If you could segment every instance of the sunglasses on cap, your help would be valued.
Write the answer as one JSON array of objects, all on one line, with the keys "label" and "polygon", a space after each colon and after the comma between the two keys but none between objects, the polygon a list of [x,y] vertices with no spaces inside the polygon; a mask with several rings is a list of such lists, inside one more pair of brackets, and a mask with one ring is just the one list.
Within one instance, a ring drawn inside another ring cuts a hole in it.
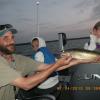
[{"label": "sunglasses on cap", "polygon": [[10,31],[15,34],[16,32],[17,34],[17,30],[13,28],[14,27],[10,24],[3,24],[5,25],[0,25],[0,36],[4,35],[6,32]]},{"label": "sunglasses on cap", "polygon": [[10,24],[6,24],[4,25],[0,25],[0,31],[8,28],[12,28],[13,26]]}]

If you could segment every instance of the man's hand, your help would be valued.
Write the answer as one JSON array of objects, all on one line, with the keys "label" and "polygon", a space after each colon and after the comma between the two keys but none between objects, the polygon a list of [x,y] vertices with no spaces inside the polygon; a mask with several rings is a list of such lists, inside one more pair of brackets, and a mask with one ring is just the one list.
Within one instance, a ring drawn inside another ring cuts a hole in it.
[{"label": "man's hand", "polygon": [[68,65],[72,59],[73,58],[69,55],[70,56],[65,56],[61,58],[56,61],[56,65],[63,66]]},{"label": "man's hand", "polygon": [[71,67],[80,63],[81,63],[83,62],[77,59],[71,59],[69,63],[68,64],[61,67],[56,70],[59,71],[60,71],[65,69]]}]

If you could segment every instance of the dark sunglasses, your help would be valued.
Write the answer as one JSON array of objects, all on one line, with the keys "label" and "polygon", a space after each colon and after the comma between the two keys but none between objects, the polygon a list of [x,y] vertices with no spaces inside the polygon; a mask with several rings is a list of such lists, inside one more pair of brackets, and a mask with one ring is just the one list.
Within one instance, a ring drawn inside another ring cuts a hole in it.
[{"label": "dark sunglasses", "polygon": [[6,24],[4,25],[0,25],[0,31],[4,30],[5,29],[11,28],[14,27],[10,24]]}]

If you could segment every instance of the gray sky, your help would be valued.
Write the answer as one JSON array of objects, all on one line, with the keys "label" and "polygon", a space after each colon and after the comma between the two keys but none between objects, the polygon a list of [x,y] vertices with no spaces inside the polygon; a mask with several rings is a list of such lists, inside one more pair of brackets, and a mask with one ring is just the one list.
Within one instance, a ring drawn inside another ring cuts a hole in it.
[{"label": "gray sky", "polygon": [[[65,32],[68,38],[75,38],[84,37],[89,35],[89,31],[96,22],[100,20],[100,0],[38,0],[40,2],[39,6],[39,20],[38,18],[39,24],[39,30],[40,36],[44,38],[46,40],[54,40],[58,38],[57,33],[61,32]],[[17,43],[23,43],[30,42],[33,36],[36,36],[36,27],[37,21],[36,23],[37,17],[37,9],[36,0],[0,0],[0,24],[12,24],[18,31],[18,35],[17,33],[15,37]]]}]

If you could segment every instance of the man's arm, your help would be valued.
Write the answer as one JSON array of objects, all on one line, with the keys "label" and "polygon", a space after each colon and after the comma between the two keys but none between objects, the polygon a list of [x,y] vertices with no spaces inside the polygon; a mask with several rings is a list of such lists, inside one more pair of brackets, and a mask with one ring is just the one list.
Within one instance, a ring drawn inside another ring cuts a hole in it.
[{"label": "man's arm", "polygon": [[80,59],[76,59],[72,58],[72,59],[69,64],[68,64],[57,69],[57,71],[63,70],[70,67],[80,64],[91,63],[98,63],[99,62],[100,64],[100,56],[96,57],[98,58],[88,60],[86,59],[87,60]]},{"label": "man's arm", "polygon": [[[47,69],[52,66],[50,64],[46,64],[42,63],[38,66],[37,72],[39,72]],[[73,61],[72,64],[68,64],[65,66],[60,67],[62,68],[57,68],[56,72],[57,71],[58,71],[66,69],[66,68],[72,66],[70,65],[74,65]],[[70,59],[72,59],[70,55],[66,56],[63,56],[69,58],[71,58],[66,61],[70,61]],[[56,59],[56,63],[58,60],[60,59]],[[77,61],[74,62],[77,63]],[[62,58],[63,58],[64,57],[62,57]]]},{"label": "man's arm", "polygon": [[[69,64],[63,66],[56,69],[58,70],[55,71],[60,71],[73,66],[79,64],[84,63],[88,63],[100,61],[100,56],[99,58],[91,60],[87,60],[77,59],[72,59]],[[50,66],[51,68],[51,65],[43,64],[42,64],[38,67],[38,71],[42,71],[48,69]]]},{"label": "man's arm", "polygon": [[64,57],[66,58],[62,58],[58,60],[55,64],[51,65],[50,64],[48,69],[47,67],[47,69],[40,72],[36,74],[25,78],[26,77],[22,77],[18,78],[11,82],[12,85],[16,86],[25,90],[28,90],[34,87],[45,80],[48,76],[58,68],[65,65],[69,64],[70,60],[71,62],[71,57]]}]

